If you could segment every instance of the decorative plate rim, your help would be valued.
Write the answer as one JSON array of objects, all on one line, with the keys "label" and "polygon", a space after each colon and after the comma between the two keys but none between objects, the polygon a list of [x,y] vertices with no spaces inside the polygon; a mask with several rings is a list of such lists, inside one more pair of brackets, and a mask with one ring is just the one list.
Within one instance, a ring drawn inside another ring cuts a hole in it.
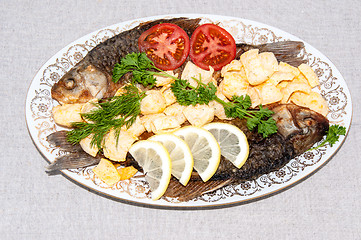
[{"label": "decorative plate rim", "polygon": [[[200,18],[204,21],[218,22],[222,25],[227,23],[226,28],[234,35],[232,31],[236,32],[235,42],[243,41],[247,43],[263,43],[262,41],[270,42],[283,39],[290,39],[304,42],[306,50],[305,55],[311,64],[317,67],[323,71],[329,69],[330,71],[328,78],[322,83],[319,92],[325,96],[329,93],[334,99],[327,99],[328,102],[336,101],[335,105],[340,105],[341,100],[332,95],[332,91],[336,94],[343,93],[346,102],[341,114],[337,113],[332,117],[336,120],[341,117],[338,122],[347,127],[347,133],[332,148],[328,146],[320,149],[311,159],[320,156],[319,160],[308,167],[304,164],[302,171],[276,186],[272,182],[266,190],[258,189],[247,197],[242,197],[236,188],[244,188],[239,184],[233,186],[234,193],[221,190],[220,197],[213,202],[210,194],[208,201],[198,199],[187,202],[178,202],[162,200],[152,201],[148,198],[138,198],[115,192],[120,189],[101,188],[101,183],[95,179],[90,180],[91,176],[91,167],[77,171],[67,170],[61,171],[62,175],[73,182],[99,195],[115,200],[133,205],[156,208],[177,209],[202,209],[228,207],[251,202],[272,196],[296,185],[311,176],[329,162],[343,144],[350,128],[353,113],[351,95],[344,79],[336,67],[326,56],[306,42],[295,36],[277,28],[255,21],[235,17],[207,14],[168,14],[135,19],[122,22],[96,30],[74,41],[63,48],[54,55],[42,66],[34,77],[28,89],[26,100],[26,122],[29,134],[36,147],[49,164],[60,152],[42,144],[43,133],[50,133],[60,128],[55,125],[49,113],[53,101],[50,96],[51,78],[45,79],[45,71],[56,63],[66,65],[61,71],[64,73],[77,63],[89,51],[100,42],[111,36],[110,31],[114,35],[122,31],[133,28],[140,23],[156,19],[177,17]],[[67,63],[60,61],[71,49],[83,44],[83,55],[70,55]],[[53,79],[57,81],[61,74],[53,70],[53,72],[58,77]],[[332,89],[334,81],[338,81],[337,89]],[[292,159],[284,168],[299,158],[303,156]],[[276,174],[282,169],[272,172],[266,175]],[[243,27],[242,35],[238,34],[239,29]],[[267,175],[264,184],[267,188]],[[48,119],[41,122],[36,120],[40,119]],[[135,188],[141,183],[135,182]],[[247,38],[248,29],[251,34]],[[146,186],[142,185],[144,191],[146,190]],[[237,28],[233,28],[232,21]],[[257,182],[263,175],[253,182]],[[322,71],[320,79],[324,76]],[[267,33],[262,36],[262,31]],[[44,89],[38,88],[45,85]],[[262,191],[261,195],[256,191]],[[39,114],[36,119],[35,113]],[[36,108],[38,112],[32,110]],[[326,92],[327,88],[331,91]],[[128,187],[132,184],[129,182]],[[329,68],[321,68],[327,66]]]}]

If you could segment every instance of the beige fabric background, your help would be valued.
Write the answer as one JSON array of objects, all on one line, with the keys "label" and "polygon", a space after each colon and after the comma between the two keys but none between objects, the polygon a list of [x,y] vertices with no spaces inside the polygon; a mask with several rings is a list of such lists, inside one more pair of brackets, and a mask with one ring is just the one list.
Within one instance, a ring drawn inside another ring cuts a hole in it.
[{"label": "beige fabric background", "polygon": [[[361,239],[361,162],[360,158],[361,110],[361,63],[360,56],[361,22],[361,4],[358,0],[333,1],[269,1],[265,0],[241,1],[192,0],[172,1],[149,0],[47,1],[12,1],[0,0],[0,77],[0,118],[1,124],[0,153],[0,239],[7,239],[284,239]],[[26,128],[24,107],[27,90],[38,69],[59,50],[71,42],[92,31],[115,23],[136,18],[163,14],[196,12],[240,17],[266,23],[293,34],[308,42],[330,58],[343,75],[351,91],[354,111],[352,127],[344,145],[328,164],[307,180],[282,193],[253,203],[215,210],[179,211],[138,207],[114,201],[90,192],[61,176],[48,176],[44,171],[46,163],[32,142]]]}]

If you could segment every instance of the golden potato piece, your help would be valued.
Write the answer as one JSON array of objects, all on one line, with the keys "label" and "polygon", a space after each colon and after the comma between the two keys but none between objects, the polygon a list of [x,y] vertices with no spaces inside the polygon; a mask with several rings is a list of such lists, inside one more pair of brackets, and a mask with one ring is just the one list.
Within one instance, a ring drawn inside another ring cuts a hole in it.
[{"label": "golden potato piece", "polygon": [[80,104],[76,103],[78,104],[66,104],[60,105],[53,107],[52,112],[55,123],[66,127],[71,127],[73,122],[83,122],[83,120],[80,114],[82,108],[84,104]]},{"label": "golden potato piece", "polygon": [[99,150],[97,146],[95,145],[92,146],[91,143],[92,137],[93,139],[93,134],[92,134],[88,136],[87,137],[82,139],[79,143],[81,147],[85,152],[94,157],[96,156]]},{"label": "golden potato piece", "polygon": [[278,71],[278,62],[275,56],[272,52],[263,52],[259,54],[259,55],[263,69],[266,72],[267,76],[271,76],[275,71]]},{"label": "golden potato piece", "polygon": [[299,75],[300,73],[299,69],[288,64],[284,62],[280,62],[278,67],[278,71],[281,72],[285,72],[292,73],[295,77]]},{"label": "golden potato piece", "polygon": [[257,85],[262,83],[267,80],[269,76],[269,72],[263,68],[261,59],[258,54],[259,50],[257,49],[253,49],[246,52],[241,55],[240,59],[244,67],[248,82],[252,85]]},{"label": "golden potato piece", "polygon": [[321,114],[325,116],[327,115],[329,110],[327,101],[318,93],[316,92],[312,92],[309,94],[302,92],[294,92],[290,98],[290,101],[297,105],[310,108],[312,110]]},{"label": "golden potato piece", "polygon": [[270,83],[266,83],[256,86],[256,89],[259,91],[262,105],[264,105],[273,103],[277,102],[281,100],[283,96],[280,90],[274,85]]},{"label": "golden potato piece", "polygon": [[[156,86],[158,87],[168,85],[174,82],[176,80],[170,77],[167,77],[155,75],[156,81]],[[175,77],[178,77],[178,74],[174,74],[173,71],[164,71],[168,74]]]},{"label": "golden potato piece", "polygon": [[144,116],[140,118],[141,122],[147,131],[148,132],[152,132],[152,130],[151,125],[153,120],[160,117],[165,116],[165,114],[163,113],[160,113],[156,114],[152,114],[144,115]]},{"label": "golden potato piece", "polygon": [[152,132],[157,134],[161,133],[165,133],[173,131],[181,127],[176,117],[172,116],[161,116],[163,117],[159,117],[152,120],[151,125]]},{"label": "golden potato piece", "polygon": [[167,115],[167,116],[171,116],[176,117],[177,120],[179,124],[183,124],[186,120],[185,115],[184,117],[183,111],[185,107],[186,106],[183,106],[178,103],[174,103],[166,108],[163,113]]},{"label": "golden potato piece", "polygon": [[104,156],[114,161],[125,161],[125,159],[129,149],[133,143],[137,140],[137,137],[133,134],[127,131],[121,130],[120,129],[118,140],[114,129],[111,129],[108,134],[104,137],[103,150]]},{"label": "golden potato piece", "polygon": [[290,82],[291,81],[282,81],[276,85],[277,88],[281,90],[283,88],[287,86]]},{"label": "golden potato piece", "polygon": [[300,71],[305,77],[308,81],[309,84],[312,88],[318,85],[319,85],[319,80],[316,74],[311,67],[306,64],[301,64],[298,68]]},{"label": "golden potato piece", "polygon": [[125,180],[129,179],[135,175],[138,171],[137,169],[132,166],[128,166],[130,167],[126,167],[117,169],[118,172],[120,176],[120,180]]},{"label": "golden potato piece", "polygon": [[241,62],[242,61],[234,60],[232,61],[221,69],[221,74],[222,78],[227,72],[243,72],[245,77],[245,75],[244,68]]},{"label": "golden potato piece", "polygon": [[311,92],[311,88],[308,84],[300,83],[296,83],[292,82],[288,84],[287,85],[287,86],[281,89],[281,93],[283,94],[283,99],[282,97],[281,103],[287,103],[289,99],[292,94],[293,93],[299,91],[307,93],[309,93]]},{"label": "golden potato piece", "polygon": [[162,93],[165,99],[166,105],[167,106],[168,106],[176,102],[177,101],[175,96],[171,89],[172,88],[169,88]]},{"label": "golden potato piece", "polygon": [[252,104],[251,107],[254,108],[261,104],[262,102],[261,100],[260,93],[259,93],[257,88],[255,87],[249,87],[247,93],[247,95],[249,95],[251,99]]},{"label": "golden potato piece", "polygon": [[[215,100],[212,101],[208,103],[209,106],[214,109],[214,115],[220,119],[225,119],[229,120],[233,118],[228,118],[225,113],[224,106],[220,103]],[[225,102],[229,102],[229,101],[219,90],[216,93],[216,95],[217,97]]]},{"label": "golden potato piece", "polygon": [[143,98],[140,105],[141,113],[145,115],[148,114],[152,114],[159,113],[163,112],[166,107],[166,100],[161,92],[156,90],[150,90],[146,92],[146,94],[147,96]]},{"label": "golden potato piece", "polygon": [[292,80],[292,82],[303,83],[309,85],[309,82],[308,81],[303,74],[300,74]]},{"label": "golden potato piece", "polygon": [[282,81],[292,81],[295,76],[290,72],[282,72],[278,71],[273,73],[269,80],[272,84],[276,85]]},{"label": "golden potato piece", "polygon": [[125,126],[122,126],[121,130],[127,131],[138,137],[139,136],[145,131],[145,127],[143,126],[142,121],[141,121],[139,116],[138,115],[134,123],[128,128],[124,125]]},{"label": "golden potato piece", "polygon": [[182,73],[181,78],[182,79],[189,81],[190,85],[194,87],[198,86],[198,85],[197,81],[192,78],[196,78],[198,81],[201,77],[201,82],[207,84],[212,80],[214,70],[211,66],[209,71],[202,69],[197,66],[190,61],[186,64],[186,65]]},{"label": "golden potato piece", "polygon": [[102,158],[98,165],[95,167],[93,169],[94,174],[100,179],[107,184],[107,185],[112,186],[121,180],[120,175],[115,166],[108,160],[104,158]]},{"label": "golden potato piece", "polygon": [[[91,112],[96,110],[99,109],[99,106],[97,105],[98,101],[98,99],[94,98],[96,99],[93,99],[84,104],[81,110],[81,113],[83,114],[87,113],[91,113]],[[84,117],[82,116],[82,117],[84,121],[89,123],[93,123],[93,121],[88,120]]]},{"label": "golden potato piece", "polygon": [[220,83],[219,88],[220,92],[229,99],[232,99],[233,95],[239,96],[246,95],[249,84],[246,80],[242,78],[242,76],[238,73],[233,72],[229,72],[227,73],[226,73],[222,82]]},{"label": "golden potato piece", "polygon": [[196,106],[190,105],[186,107],[183,111],[183,113],[189,122],[194,126],[200,127],[210,122],[214,119],[214,109],[211,107],[207,105],[201,104],[203,105],[197,104]]}]

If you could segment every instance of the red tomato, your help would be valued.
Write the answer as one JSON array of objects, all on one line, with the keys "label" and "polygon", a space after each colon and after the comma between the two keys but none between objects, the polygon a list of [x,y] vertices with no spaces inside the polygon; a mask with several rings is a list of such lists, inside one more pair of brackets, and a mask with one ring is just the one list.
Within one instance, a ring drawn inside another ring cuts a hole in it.
[{"label": "red tomato", "polygon": [[220,70],[224,66],[229,63],[235,58],[236,52],[236,46],[235,41],[231,34],[224,29],[216,25],[212,24],[204,24],[197,28],[192,35],[190,40],[191,44],[190,57],[193,62],[202,69],[209,70],[209,65],[216,70]]},{"label": "red tomato", "polygon": [[185,31],[176,25],[168,23],[163,23],[154,26],[143,33],[138,40],[139,49],[141,52],[145,52],[149,59],[151,59],[155,65],[157,67],[163,70],[173,70],[177,68],[182,65],[188,56],[190,47],[189,38]]}]

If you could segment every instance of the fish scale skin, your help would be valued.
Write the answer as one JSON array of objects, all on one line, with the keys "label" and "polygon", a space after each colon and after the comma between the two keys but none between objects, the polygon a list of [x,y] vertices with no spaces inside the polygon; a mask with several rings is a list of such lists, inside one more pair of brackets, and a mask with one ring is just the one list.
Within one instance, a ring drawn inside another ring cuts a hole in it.
[{"label": "fish scale skin", "polygon": [[138,45],[138,40],[140,36],[143,32],[156,25],[160,23],[172,23],[177,25],[181,27],[190,37],[198,25],[200,19],[174,18],[176,19],[162,19],[142,24],[141,25],[130,30],[125,31],[113,37],[98,45],[90,51],[83,61],[96,67],[101,71],[105,71],[109,74],[111,74],[115,64],[119,62],[121,58],[125,57],[128,54],[134,52],[139,52]]}]

